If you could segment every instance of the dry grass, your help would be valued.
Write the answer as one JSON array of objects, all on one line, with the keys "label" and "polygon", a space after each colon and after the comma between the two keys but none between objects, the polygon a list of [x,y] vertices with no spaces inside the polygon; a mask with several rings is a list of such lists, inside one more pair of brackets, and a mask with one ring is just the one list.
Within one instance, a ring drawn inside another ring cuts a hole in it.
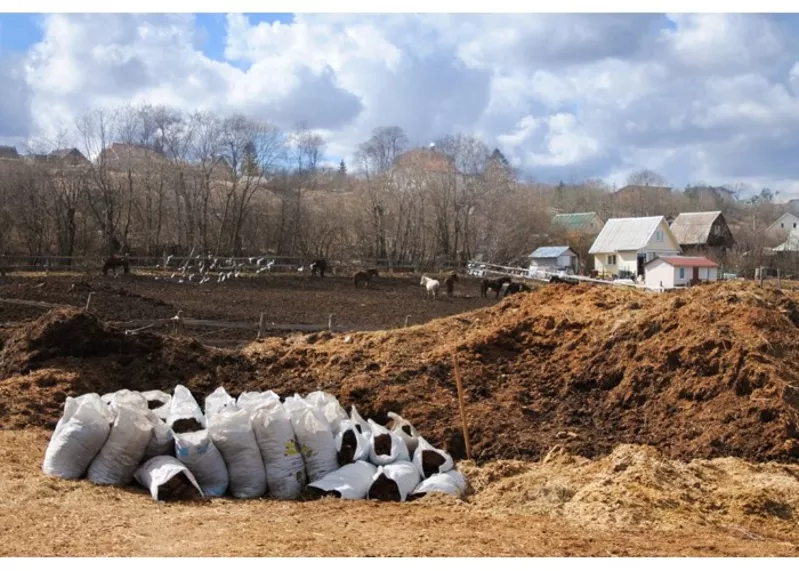
[{"label": "dry grass", "polygon": [[[730,519],[695,519],[689,500],[681,509],[657,508],[675,513],[664,527],[662,517],[634,520],[623,517],[612,526],[598,517],[593,525],[573,509],[578,505],[605,506],[595,513],[627,512],[626,504],[659,497],[658,485],[680,486],[682,481],[646,460],[650,453],[642,447],[629,448],[597,463],[562,455],[543,463],[495,462],[481,468],[465,464],[477,491],[468,504],[451,498],[429,497],[412,504],[389,504],[326,499],[310,503],[220,499],[190,504],[163,504],[155,502],[142,490],[99,487],[86,481],[70,482],[45,477],[39,469],[49,433],[41,430],[0,431],[0,556],[525,556],[674,556],[679,555],[798,556],[798,535],[787,526],[796,524],[760,510],[749,514],[727,505]],[[799,483],[778,465],[753,465],[727,459],[680,466],[689,471],[700,469],[720,490],[728,473],[741,478],[727,483],[740,488],[740,498],[758,487],[766,499],[782,493],[794,503]],[[640,476],[623,478],[603,493],[595,493],[607,472]],[[720,501],[728,492],[713,491],[710,486],[707,502]],[[629,461],[626,470],[616,469],[621,461]],[[626,495],[638,485],[634,500]]]}]

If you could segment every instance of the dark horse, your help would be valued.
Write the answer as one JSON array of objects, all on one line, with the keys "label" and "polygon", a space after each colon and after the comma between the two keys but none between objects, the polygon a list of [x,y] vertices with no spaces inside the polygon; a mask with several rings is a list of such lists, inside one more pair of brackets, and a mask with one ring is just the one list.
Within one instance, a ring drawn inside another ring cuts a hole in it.
[{"label": "dark horse", "polygon": [[321,278],[323,278],[327,268],[327,262],[323,259],[319,259],[313,261],[310,265],[311,275],[316,275],[318,271]]},{"label": "dark horse", "polygon": [[503,285],[512,281],[510,277],[506,276],[501,277],[493,280],[489,279],[483,279],[481,283],[481,297],[487,297],[488,290],[494,290],[496,293],[496,299],[500,299],[499,298],[500,291]]},{"label": "dark horse", "polygon": [[447,274],[443,280],[446,288],[447,295],[450,297],[453,295],[454,289],[454,283],[458,281],[458,277],[457,272],[453,271]]},{"label": "dark horse", "polygon": [[127,255],[123,256],[113,255],[105,261],[103,268],[103,274],[106,276],[109,270],[113,270],[115,276],[118,267],[122,267],[125,275],[129,274],[130,267]]},{"label": "dark horse", "polygon": [[353,285],[357,288],[361,282],[365,282],[366,286],[368,287],[373,277],[379,277],[378,270],[376,269],[371,269],[367,270],[363,270],[356,272],[353,276]]},{"label": "dark horse", "polygon": [[524,292],[528,292],[532,291],[530,287],[523,283],[517,282],[511,282],[507,287],[504,295],[505,297],[516,293]]}]

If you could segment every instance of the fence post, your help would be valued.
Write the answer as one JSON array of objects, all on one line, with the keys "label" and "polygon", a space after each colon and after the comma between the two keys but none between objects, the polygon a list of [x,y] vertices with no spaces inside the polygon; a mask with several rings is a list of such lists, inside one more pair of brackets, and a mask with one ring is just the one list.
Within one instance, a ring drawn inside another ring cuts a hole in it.
[{"label": "fence post", "polygon": [[778,289],[782,290],[781,289],[781,269],[779,268],[777,269],[777,273]]},{"label": "fence post", "polygon": [[329,315],[328,326],[328,330],[330,331],[334,330],[333,329],[334,314]]},{"label": "fence post", "polygon": [[92,298],[94,292],[90,292],[87,299],[85,306],[84,311],[88,312],[89,311]]},{"label": "fence post", "polygon": [[262,312],[260,315],[258,334],[257,338],[259,339],[263,337],[264,330],[265,328],[265,313]]}]

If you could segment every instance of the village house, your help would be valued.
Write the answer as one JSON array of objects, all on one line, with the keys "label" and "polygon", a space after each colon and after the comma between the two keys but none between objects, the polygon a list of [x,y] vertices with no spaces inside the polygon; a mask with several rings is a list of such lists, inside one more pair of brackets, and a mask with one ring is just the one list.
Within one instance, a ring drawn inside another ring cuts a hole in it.
[{"label": "village house", "polygon": [[597,235],[601,230],[603,226],[603,222],[595,212],[586,212],[582,213],[565,213],[555,215],[552,219],[551,226],[558,227],[569,233],[592,235]]},{"label": "village house", "polygon": [[799,229],[799,216],[796,215],[790,212],[786,212],[765,230],[766,235],[773,239],[785,239],[793,229]]},{"label": "village house", "polygon": [[736,244],[733,236],[721,211],[680,213],[670,225],[670,229],[679,244],[685,255],[712,254],[718,256],[723,256],[724,252]]},{"label": "village house", "polygon": [[4,146],[0,145],[0,159],[15,160],[21,158],[16,148],[12,146]]},{"label": "village house", "polygon": [[649,261],[645,268],[645,287],[652,289],[669,289],[694,285],[700,282],[713,282],[718,280],[718,264],[704,257],[674,256],[662,256]]},{"label": "village house", "polygon": [[663,216],[635,218],[619,218],[609,219],[589,250],[589,255],[594,256],[595,271],[604,276],[618,275],[620,277],[644,276],[646,263],[658,256],[672,256],[681,254],[681,249]]},{"label": "village house", "polygon": [[529,260],[529,271],[532,273],[536,271],[555,272],[563,271],[568,273],[576,271],[578,256],[569,246],[545,246],[538,248],[528,256]]}]

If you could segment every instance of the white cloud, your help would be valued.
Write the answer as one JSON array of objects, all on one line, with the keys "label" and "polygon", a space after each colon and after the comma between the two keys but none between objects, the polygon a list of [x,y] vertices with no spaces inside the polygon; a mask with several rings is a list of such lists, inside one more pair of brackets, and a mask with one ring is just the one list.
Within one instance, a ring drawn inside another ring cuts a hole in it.
[{"label": "white cloud", "polygon": [[678,186],[697,181],[728,183],[739,180],[774,181],[792,187],[799,177],[792,154],[799,150],[791,135],[799,125],[799,72],[794,31],[777,17],[752,15],[409,15],[297,15],[292,23],[252,24],[245,15],[228,15],[223,61],[212,60],[199,50],[201,33],[190,15],[50,15],[45,17],[42,41],[30,49],[22,77],[18,63],[0,62],[0,89],[14,105],[0,110],[0,138],[23,137],[38,131],[53,132],[89,107],[145,100],[182,107],[241,111],[289,128],[302,119],[329,135],[329,153],[349,159],[360,141],[379,125],[401,125],[414,143],[425,144],[437,136],[458,131],[478,133],[538,179],[559,179],[579,172],[581,177],[615,180],[634,169],[646,167],[659,170]]}]

